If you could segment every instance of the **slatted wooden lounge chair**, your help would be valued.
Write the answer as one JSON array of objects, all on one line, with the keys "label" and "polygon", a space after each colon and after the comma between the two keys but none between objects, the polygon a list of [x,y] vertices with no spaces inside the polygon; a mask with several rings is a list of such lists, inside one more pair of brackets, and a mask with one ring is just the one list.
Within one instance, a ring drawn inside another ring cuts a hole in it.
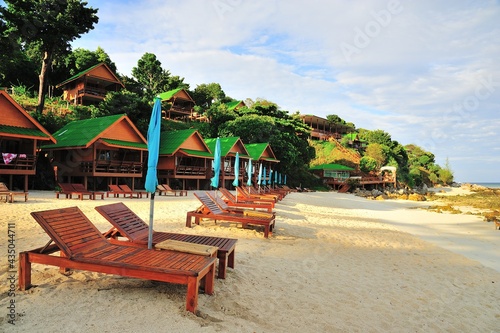
[{"label": "slatted wooden lounge chair", "polygon": [[5,184],[6,183],[0,182],[0,196],[5,196],[5,202],[8,202],[13,203],[14,201],[14,197],[19,196],[24,196],[25,202],[28,200],[28,192],[12,191],[11,192]]},{"label": "slatted wooden lounge chair", "polygon": [[123,193],[123,197],[135,198],[133,197],[139,198],[140,196],[140,194],[132,191],[125,191],[118,185],[111,185],[113,184],[109,185],[108,186],[110,190],[107,193],[108,198],[111,193],[114,196],[112,197],[119,198],[121,193],[122,195]]},{"label": "slatted wooden lounge chair", "polygon": [[271,235],[275,224],[275,218],[273,214],[262,212],[256,212],[254,211],[242,213],[235,213],[224,211],[214,202],[206,192],[194,192],[195,197],[202,203],[202,207],[194,211],[187,212],[186,223],[187,228],[192,226],[192,219],[194,216],[195,224],[199,225],[201,219],[210,219],[217,222],[217,220],[241,223],[244,228],[248,225],[256,225],[264,227],[264,237],[267,238]]},{"label": "slatted wooden lounge chair", "polygon": [[83,184],[75,183],[70,184],[73,186],[74,190],[78,192],[86,195],[90,195],[90,198],[94,200],[97,198],[95,197],[101,196],[101,199],[104,199],[104,192],[88,191]]},{"label": "slatted wooden lounge chair", "polygon": [[137,190],[132,190],[129,186],[124,184],[125,185],[118,185],[124,192],[131,193],[135,195],[136,193],[141,199],[143,195],[147,195],[146,196],[147,199],[149,196],[149,192],[145,191]]},{"label": "slatted wooden lounge chair", "polygon": [[72,199],[75,195],[78,199],[83,200],[84,196],[88,196],[89,200],[93,198],[93,194],[85,189],[83,193],[75,189],[71,183],[58,183],[59,186],[61,190],[58,192],[56,192],[56,198],[59,198],[60,195],[63,194],[65,195],[66,199]]},{"label": "slatted wooden lounge chair", "polygon": [[177,196],[178,193],[180,197],[184,195],[187,196],[187,191],[185,190],[175,190],[171,188],[168,184],[160,184],[157,186],[158,192],[159,190],[159,195],[166,195],[169,193],[174,194],[172,195]]},{"label": "slatted wooden lounge chair", "polygon": [[222,198],[217,195],[215,191],[206,192],[212,201],[216,203],[222,211],[226,212],[242,214],[246,216],[254,216],[274,218],[276,216],[274,211],[268,212],[263,212],[259,213],[259,211],[242,208],[228,206]]},{"label": "slatted wooden lounge chair", "polygon": [[[105,234],[106,237],[110,237],[118,240],[120,236],[128,239],[128,241],[139,246],[147,247],[148,242],[149,226],[138,216],[124,204],[120,202],[107,205],[98,206],[94,208],[107,219],[114,227]],[[235,262],[235,248],[237,239],[205,236],[153,231],[153,237],[152,241],[153,245],[160,243],[166,240],[172,240],[217,247],[217,258],[219,259],[218,274],[218,278],[224,279],[226,276],[227,266],[234,268]]]},{"label": "slatted wooden lounge chair", "polygon": [[266,186],[262,187],[260,192],[252,186],[247,186],[249,187],[242,188],[247,191],[246,192],[252,196],[256,196],[258,197],[262,196],[270,198],[274,198],[277,201],[282,200],[283,196],[279,193],[269,191],[271,190]]},{"label": "slatted wooden lounge chair", "polygon": [[219,191],[227,205],[236,207],[249,208],[260,209],[264,209],[271,212],[274,207],[275,203],[273,202],[257,201],[238,199],[228,190],[224,188],[219,188]]},{"label": "slatted wooden lounge chair", "polygon": [[[31,263],[58,266],[63,269],[71,269],[91,271],[101,273],[187,285],[186,310],[194,313],[197,307],[198,299],[198,291],[200,284],[204,284],[205,293],[213,294],[215,275],[215,258],[165,250],[155,251],[132,246],[120,245],[110,243],[77,207],[34,212],[30,213],[50,237],[55,244],[48,243],[44,248],[19,253],[19,287],[21,291],[31,288]],[[60,252],[60,256],[52,255],[56,252]]]},{"label": "slatted wooden lounge chair", "polygon": [[238,198],[240,198],[240,197],[245,200],[250,200],[268,202],[277,202],[277,198],[275,196],[257,195],[253,195],[248,192],[244,187],[238,186],[236,189]]},{"label": "slatted wooden lounge chair", "polygon": [[178,190],[171,189],[169,185],[167,184],[160,184],[156,186],[160,196],[163,195],[171,194],[175,196],[178,194],[181,196],[185,194],[186,195],[187,195],[187,191],[183,190],[178,191]]},{"label": "slatted wooden lounge chair", "polygon": [[281,199],[280,200],[284,198],[284,197],[290,192],[286,190],[279,187],[274,187],[274,188],[270,186],[264,186],[264,193],[276,194],[280,195]]}]

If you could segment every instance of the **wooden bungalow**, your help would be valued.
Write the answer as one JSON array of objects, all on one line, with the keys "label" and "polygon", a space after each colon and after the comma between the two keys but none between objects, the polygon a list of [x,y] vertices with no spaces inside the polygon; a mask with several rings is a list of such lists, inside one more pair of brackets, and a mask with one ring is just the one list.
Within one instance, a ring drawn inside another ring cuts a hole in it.
[{"label": "wooden bungalow", "polygon": [[300,117],[305,124],[311,127],[310,139],[315,140],[327,140],[332,138],[339,140],[343,137],[341,136],[352,130],[352,128],[348,126],[340,124],[331,124],[327,119],[320,117],[312,115],[301,115]]},{"label": "wooden bungalow", "polygon": [[314,166],[310,168],[310,171],[321,179],[322,179],[324,184],[331,186],[335,189],[336,187],[338,188],[345,184],[346,180],[350,178],[351,174],[356,169],[339,164],[333,164],[323,164]]},{"label": "wooden bungalow", "polygon": [[342,136],[348,140],[349,141],[347,141],[350,147],[359,150],[357,151],[364,150],[365,150],[367,146],[367,141],[365,140],[360,139],[358,133],[354,132],[350,133],[348,133]]},{"label": "wooden bungalow", "polygon": [[117,91],[125,87],[123,84],[105,63],[100,63],[75,75],[68,79],[56,85],[56,88],[62,88],[63,92],[63,99],[77,105],[85,105],[96,104],[103,100],[108,92]]},{"label": "wooden bungalow", "polygon": [[161,93],[159,96],[162,102],[162,105],[167,105],[165,111],[162,111],[162,117],[166,119],[179,120],[183,121],[194,120],[197,116],[194,112],[195,101],[191,97],[186,90],[182,88],[176,89]]},{"label": "wooden bungalow", "polygon": [[[221,169],[219,183],[221,187],[230,188],[235,178],[235,166],[236,152],[239,156],[239,167],[238,174],[239,184],[242,184],[243,179],[247,179],[247,168],[250,157],[244,144],[239,137],[226,137],[220,138],[221,150]],[[211,138],[204,140],[211,151],[214,152],[217,139]]]},{"label": "wooden bungalow", "polygon": [[6,91],[0,90],[0,150],[2,154],[2,158],[0,161],[0,176],[3,182],[7,183],[9,188],[13,190],[13,177],[24,177],[24,183],[23,187],[24,191],[28,191],[28,177],[36,174],[36,163],[38,148],[42,142],[50,142],[55,143],[56,141],[45,128],[26,112]]},{"label": "wooden bungalow", "polygon": [[54,169],[57,173],[57,181],[72,183],[76,182],[83,183],[88,188],[89,180],[93,183],[90,189],[108,190],[108,184],[119,184],[121,177],[121,182],[126,183],[134,189],[136,179],[143,176],[144,155],[147,150],[146,140],[136,127],[125,114],[108,116],[71,122],[52,135],[58,140],[56,144],[42,146],[42,149],[51,155]]},{"label": "wooden bungalow", "polygon": [[226,106],[228,110],[237,110],[242,107],[244,107],[246,106],[244,102],[240,100],[241,101],[234,101],[225,103]]},{"label": "wooden bungalow", "polygon": [[276,157],[269,143],[255,143],[251,144],[245,144],[245,148],[246,148],[252,160],[253,168],[253,179],[252,183],[255,184],[257,183],[259,170],[259,165],[261,164],[266,167],[267,175],[265,175],[266,182],[269,181],[269,174],[268,172],[270,169],[275,170],[276,165],[280,162]]},{"label": "wooden bungalow", "polygon": [[162,132],[160,139],[159,161],[157,165],[159,182],[168,184],[173,188],[186,190],[191,189],[195,189],[208,188],[210,179],[212,175],[211,166],[211,162],[213,159],[213,154],[210,150],[201,136],[195,129],[187,129],[176,131]]}]

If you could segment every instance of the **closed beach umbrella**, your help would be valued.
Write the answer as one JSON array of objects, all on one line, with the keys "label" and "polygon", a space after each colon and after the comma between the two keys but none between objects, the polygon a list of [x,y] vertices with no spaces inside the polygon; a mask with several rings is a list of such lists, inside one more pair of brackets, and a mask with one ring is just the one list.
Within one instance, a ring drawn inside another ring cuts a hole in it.
[{"label": "closed beach umbrella", "polygon": [[251,186],[252,184],[252,160],[251,158],[248,162],[247,170],[248,178],[247,182],[247,186]]},{"label": "closed beach umbrella", "polygon": [[216,140],[216,142],[214,154],[214,162],[213,160],[214,166],[214,177],[211,178],[211,186],[215,188],[217,191],[219,184],[220,165],[221,163],[221,150],[220,139],[219,136]]},{"label": "closed beach umbrella", "polygon": [[278,172],[276,171],[274,172],[275,176],[274,181],[274,185],[275,187],[278,182]]},{"label": "closed beach umbrella", "polygon": [[234,172],[235,178],[233,181],[232,185],[236,187],[239,185],[239,153],[237,152],[236,154],[234,166]]},{"label": "closed beach umbrella", "polygon": [[282,175],[283,174],[279,173],[278,185],[279,183],[281,186],[282,182]]},{"label": "closed beach umbrella", "polygon": [[287,176],[285,173],[284,178],[284,185],[286,185],[287,180]]},{"label": "closed beach umbrella", "polygon": [[259,166],[259,170],[257,184],[258,182],[259,187],[259,189],[262,182],[262,163],[260,163]]},{"label": "closed beach umbrella", "polygon": [[146,175],[145,184],[146,191],[151,193],[150,205],[150,209],[148,243],[148,248],[151,249],[152,247],[153,223],[154,213],[154,202],[155,192],[158,184],[157,173],[157,167],[159,156],[160,130],[161,130],[161,99],[156,96],[154,103],[147,134],[148,162],[148,167]]},{"label": "closed beach umbrella", "polygon": [[272,177],[273,171],[270,167],[269,174],[269,179],[268,183],[271,187],[272,183]]},{"label": "closed beach umbrella", "polygon": [[262,185],[266,185],[266,167],[263,167],[263,172]]}]

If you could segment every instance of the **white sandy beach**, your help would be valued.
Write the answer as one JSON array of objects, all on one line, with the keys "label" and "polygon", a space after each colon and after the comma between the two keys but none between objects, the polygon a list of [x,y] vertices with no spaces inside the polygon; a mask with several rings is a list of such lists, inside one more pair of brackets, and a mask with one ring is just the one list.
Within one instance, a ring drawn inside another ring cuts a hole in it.
[{"label": "white sandy beach", "polygon": [[[61,275],[56,267],[33,264],[32,283],[38,286],[27,291],[17,291],[14,297],[9,296],[7,253],[7,224],[15,223],[15,244],[17,252],[43,246],[49,239],[29,213],[35,211],[78,205],[101,232],[109,229],[109,223],[94,210],[95,206],[115,202],[115,198],[100,200],[55,199],[53,192],[31,191],[28,202],[0,203],[0,280],[0,332],[432,332],[500,332],[500,232],[477,216],[441,214],[418,209],[430,203],[388,200],[374,201],[340,193],[292,193],[276,205],[277,222],[273,236],[266,240],[260,230],[242,229],[238,225],[207,221],[190,229],[185,227],[186,211],[195,209],[200,205],[191,192],[187,197],[155,196],[155,230],[238,238],[235,269],[229,269],[227,279],[216,281],[214,295],[199,294],[198,315],[185,311],[185,287],[181,286],[81,271],[77,271],[69,276]],[[120,199],[148,222],[150,199]],[[14,326],[8,323],[8,304],[15,299],[17,317]]]}]

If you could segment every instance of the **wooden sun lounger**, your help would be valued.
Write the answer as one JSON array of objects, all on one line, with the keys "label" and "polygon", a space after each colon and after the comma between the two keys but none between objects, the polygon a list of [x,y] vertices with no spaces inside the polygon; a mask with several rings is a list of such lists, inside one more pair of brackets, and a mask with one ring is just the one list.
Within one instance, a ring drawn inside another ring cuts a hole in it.
[{"label": "wooden sun lounger", "polygon": [[273,192],[270,191],[269,188],[265,187],[263,188],[261,192],[260,192],[252,186],[250,186],[245,188],[241,187],[244,190],[251,196],[258,196],[256,197],[262,196],[266,197],[273,198],[277,201],[279,201],[283,199],[283,195],[279,193]]},{"label": "wooden sun lounger", "polygon": [[226,204],[229,206],[247,208],[260,209],[264,209],[268,211],[268,212],[272,212],[275,204],[274,202],[258,201],[249,201],[241,199],[237,199],[230,191],[224,188],[219,188],[219,191],[225,200]]},{"label": "wooden sun lounger", "polygon": [[97,196],[101,196],[101,199],[105,199],[104,198],[105,193],[103,192],[88,191],[84,186],[83,184],[75,183],[71,183],[71,184],[76,192],[87,195],[91,194],[90,198],[94,200],[95,200]]},{"label": "wooden sun lounger", "polygon": [[[31,251],[21,252],[19,256],[19,287],[21,291],[31,288],[31,264],[35,263],[56,266],[62,269],[76,269],[123,276],[144,279],[187,285],[186,310],[196,313],[198,299],[198,291],[200,284],[204,284],[205,293],[213,294],[215,275],[215,258],[208,257],[167,250],[154,251],[133,246],[119,245],[110,243],[77,207],[34,212],[30,213],[50,237],[55,244]],[[49,255],[56,252],[60,252],[61,256]]]},{"label": "wooden sun lounger", "polygon": [[142,197],[142,194],[136,192],[130,191],[126,191],[122,189],[119,185],[111,185],[113,184],[108,185],[109,189],[111,190],[107,192],[107,194],[108,198],[111,193],[114,196],[112,197],[119,198],[121,193],[122,194],[123,194],[124,199],[125,197],[134,198],[134,197],[138,198]]},{"label": "wooden sun lounger", "polygon": [[125,185],[118,185],[121,190],[127,193],[137,194],[140,197],[138,198],[142,198],[143,194],[144,196],[145,194],[147,199],[149,196],[149,192],[145,191],[137,190],[132,190],[129,186],[124,184]]},{"label": "wooden sun lounger", "polygon": [[25,203],[28,199],[28,192],[26,192],[10,191],[6,185],[2,182],[0,182],[0,197],[5,196],[5,202],[8,202],[13,203],[14,201],[14,197],[17,196],[24,196]]},{"label": "wooden sun lounger", "polygon": [[[128,241],[139,246],[147,247],[148,242],[149,226],[138,216],[123,203],[113,203],[113,204],[98,206],[94,208],[109,221],[114,227],[105,234],[106,237],[110,237],[117,240],[119,236],[127,238]],[[153,231],[153,238],[152,240],[153,246],[166,240],[172,240],[217,247],[217,257],[219,261],[218,272],[218,278],[224,279],[226,276],[227,267],[235,268],[235,248],[237,239],[205,236]]]},{"label": "wooden sun lounger", "polygon": [[201,219],[211,219],[217,222],[217,220],[241,223],[244,228],[248,225],[258,225],[264,227],[264,237],[267,238],[271,235],[275,224],[275,219],[274,215],[268,213],[251,211],[252,212],[239,213],[235,213],[224,211],[217,205],[207,193],[203,192],[195,192],[194,194],[197,199],[202,203],[202,207],[197,210],[188,212],[186,219],[186,227],[192,227],[192,219],[194,216],[195,223],[199,225]]},{"label": "wooden sun lounger", "polygon": [[157,186],[157,190],[159,191],[159,195],[163,195],[161,194],[167,195],[167,193],[175,194],[173,195],[176,196],[177,196],[178,192],[180,197],[184,195],[187,196],[187,191],[185,190],[175,190],[171,188],[168,184],[160,184],[158,185]]},{"label": "wooden sun lounger", "polygon": [[72,199],[74,194],[79,200],[83,200],[85,195],[87,195],[89,199],[93,199],[94,198],[93,193],[90,192],[85,189],[84,192],[79,191],[75,189],[71,183],[58,183],[58,184],[61,189],[59,192],[56,192],[56,198],[59,198],[61,194],[65,195],[66,199]]},{"label": "wooden sun lounger", "polygon": [[277,202],[277,198],[276,196],[262,195],[255,195],[251,194],[244,188],[240,186],[239,185],[236,189],[238,197],[239,199],[240,197],[246,200],[250,200],[268,202],[272,202],[276,203]]}]

